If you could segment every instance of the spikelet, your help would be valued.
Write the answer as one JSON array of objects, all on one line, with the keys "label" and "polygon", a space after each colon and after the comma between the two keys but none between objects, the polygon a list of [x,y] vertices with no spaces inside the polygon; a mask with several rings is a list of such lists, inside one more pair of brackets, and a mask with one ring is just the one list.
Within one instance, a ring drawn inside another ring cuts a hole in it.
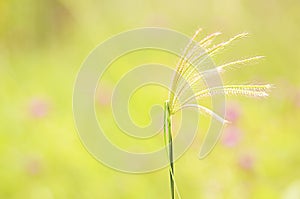
[{"label": "spikelet", "polygon": [[206,89],[196,93],[192,96],[187,99],[183,104],[184,104],[192,100],[193,98],[200,99],[207,97],[210,97],[214,95],[233,95],[237,96],[237,95],[249,97],[267,97],[268,95],[267,91],[271,89],[271,85],[267,84],[268,85],[227,85],[220,87],[214,87]]},{"label": "spikelet", "polygon": [[207,48],[217,36],[221,35],[221,34],[220,32],[216,32],[216,33],[211,34],[199,42],[200,46],[203,48]]},{"label": "spikelet", "polygon": [[256,56],[254,57],[248,58],[246,59],[238,60],[227,63],[224,64],[217,67],[217,71],[219,72],[223,72],[229,70],[238,68],[242,66],[242,65],[254,63],[266,57],[262,56]]},{"label": "spikelet", "polygon": [[[182,106],[181,106],[180,110],[187,108],[196,108],[202,113],[205,115],[211,116],[211,117],[215,118],[215,119],[223,124],[226,124],[230,122],[224,119],[224,118],[220,116],[216,113],[206,107],[202,106],[198,104],[187,104]],[[176,112],[179,111],[178,109]]]}]

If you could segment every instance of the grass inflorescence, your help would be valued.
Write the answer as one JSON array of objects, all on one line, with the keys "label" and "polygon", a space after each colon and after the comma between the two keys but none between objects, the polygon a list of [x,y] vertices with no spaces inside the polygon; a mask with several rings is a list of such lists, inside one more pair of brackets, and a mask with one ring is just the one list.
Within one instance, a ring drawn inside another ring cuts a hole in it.
[{"label": "grass inflorescence", "polygon": [[[174,199],[176,191],[179,198],[181,198],[175,183],[174,172],[173,146],[172,123],[172,115],[186,108],[196,108],[202,113],[210,116],[223,124],[228,123],[226,119],[219,115],[209,108],[202,105],[198,102],[202,99],[216,95],[237,95],[256,98],[267,97],[271,86],[270,84],[255,85],[253,84],[228,85],[206,88],[202,85],[205,85],[205,76],[216,72],[220,74],[234,69],[238,69],[245,65],[254,63],[264,58],[264,56],[256,56],[244,59],[238,60],[223,64],[214,68],[206,68],[205,63],[208,58],[213,58],[218,53],[235,41],[243,38],[247,36],[247,33],[242,33],[235,36],[226,41],[217,44],[213,44],[216,38],[222,34],[218,32],[209,35],[198,41],[198,38],[202,30],[199,28],[190,40],[183,52],[176,69],[171,85],[171,90],[169,93],[169,99],[165,101],[164,108],[164,139],[169,161],[169,170],[171,194],[171,198]],[[193,89],[193,94],[184,98],[183,96],[189,89]],[[185,99],[179,101],[180,97]],[[196,102],[192,101],[196,98]]]}]

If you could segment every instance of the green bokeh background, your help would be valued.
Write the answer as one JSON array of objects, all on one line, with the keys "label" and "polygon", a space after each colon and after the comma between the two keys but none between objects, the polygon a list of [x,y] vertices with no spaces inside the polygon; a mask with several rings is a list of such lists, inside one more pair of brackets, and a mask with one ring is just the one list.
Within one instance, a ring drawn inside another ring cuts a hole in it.
[{"label": "green bokeh background", "polygon": [[[150,26],[169,28],[191,35],[201,26],[207,34],[220,30],[226,38],[244,31],[250,32],[250,37],[236,44],[217,59],[216,63],[254,55],[265,55],[266,59],[259,64],[225,74],[225,82],[241,82],[270,83],[276,85],[269,98],[256,100],[232,97],[228,98],[229,103],[238,107],[239,118],[232,125],[239,129],[239,141],[231,148],[220,141],[212,153],[204,160],[198,160],[199,147],[209,122],[207,118],[202,119],[199,135],[188,152],[176,162],[176,179],[182,198],[247,198],[264,199],[268,198],[299,199],[300,195],[300,137],[299,133],[300,109],[300,25],[300,0],[230,0],[146,1],[88,0],[84,1],[72,0],[0,0],[0,168],[0,198],[7,199],[25,198],[32,199],[42,199],[147,198],[170,198],[168,175],[167,169],[143,175],[135,175],[118,172],[104,166],[91,157],[82,145],[76,131],[72,111],[72,95],[74,82],[81,64],[91,50],[101,42],[120,32],[139,27]],[[100,115],[110,117],[109,101],[113,86],[121,75],[132,66],[152,61],[174,65],[176,58],[156,52],[146,52],[121,59],[105,78],[105,90],[100,90],[98,111]],[[152,103],[163,103],[167,96],[167,92],[160,88],[150,88],[136,93],[136,98],[130,104],[132,116],[137,124],[146,125],[149,121],[148,110]],[[112,119],[107,119],[106,126],[112,129],[111,136],[120,145],[138,150],[128,138],[118,139],[118,131]],[[153,143],[159,143],[162,137],[158,137]],[[155,145],[149,141],[148,149]],[[246,160],[246,167],[242,162]]]}]

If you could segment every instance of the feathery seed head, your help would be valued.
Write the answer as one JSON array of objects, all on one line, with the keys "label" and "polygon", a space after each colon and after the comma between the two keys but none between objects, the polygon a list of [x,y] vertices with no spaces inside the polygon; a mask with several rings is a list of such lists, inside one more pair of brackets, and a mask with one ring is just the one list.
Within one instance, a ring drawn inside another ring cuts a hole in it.
[{"label": "feathery seed head", "polygon": [[[212,44],[215,38],[222,34],[219,32],[213,33],[207,36],[199,42],[195,41],[202,29],[198,29],[184,50],[182,56],[178,62],[176,72],[172,81],[172,90],[169,94],[169,107],[171,115],[185,108],[197,108],[200,112],[211,116],[222,123],[228,123],[225,119],[197,102],[195,103],[190,102],[194,99],[198,101],[204,98],[216,95],[239,95],[249,97],[267,97],[268,93],[272,86],[270,84],[262,85],[227,85],[209,88],[205,88],[205,82],[204,77],[209,79],[209,74],[226,72],[226,71],[240,68],[245,65],[254,63],[264,58],[264,56],[256,56],[244,59],[234,61],[223,64],[214,68],[205,68],[205,61],[213,56],[218,52],[225,48],[235,41],[246,37],[249,33],[241,33],[224,42],[217,44]],[[187,97],[183,97],[190,88],[194,93]],[[184,99],[179,102],[179,98]]]}]

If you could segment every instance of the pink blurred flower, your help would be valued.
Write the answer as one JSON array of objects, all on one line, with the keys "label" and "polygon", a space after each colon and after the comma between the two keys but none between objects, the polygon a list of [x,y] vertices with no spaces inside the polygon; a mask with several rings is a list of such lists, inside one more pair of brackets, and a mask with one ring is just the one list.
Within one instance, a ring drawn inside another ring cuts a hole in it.
[{"label": "pink blurred flower", "polygon": [[240,118],[241,112],[241,106],[240,108],[239,104],[231,102],[230,104],[229,102],[226,108],[226,119],[231,122],[235,122]]},{"label": "pink blurred flower", "polygon": [[252,155],[248,154],[245,154],[243,155],[239,158],[238,163],[241,168],[245,170],[252,170],[254,165],[254,159]]},{"label": "pink blurred flower", "polygon": [[29,112],[32,117],[36,118],[40,118],[44,117],[48,114],[49,110],[49,104],[46,100],[38,98],[35,98],[31,100],[29,106]]},{"label": "pink blurred flower", "polygon": [[39,174],[40,172],[41,174],[42,168],[42,163],[40,158],[36,157],[29,157],[26,161],[25,165],[25,169],[26,173],[32,176],[35,176]]},{"label": "pink blurred flower", "polygon": [[227,147],[232,147],[236,146],[239,142],[241,137],[241,133],[240,129],[234,126],[229,126],[225,128],[224,133],[222,139],[222,144]]},{"label": "pink blurred flower", "polygon": [[295,106],[299,108],[300,108],[300,90],[296,93],[295,98]]},{"label": "pink blurred flower", "polygon": [[102,86],[97,92],[98,92],[98,100],[97,100],[100,105],[102,106],[106,106],[110,105],[111,101],[112,91],[113,90],[108,87],[106,87]]}]

